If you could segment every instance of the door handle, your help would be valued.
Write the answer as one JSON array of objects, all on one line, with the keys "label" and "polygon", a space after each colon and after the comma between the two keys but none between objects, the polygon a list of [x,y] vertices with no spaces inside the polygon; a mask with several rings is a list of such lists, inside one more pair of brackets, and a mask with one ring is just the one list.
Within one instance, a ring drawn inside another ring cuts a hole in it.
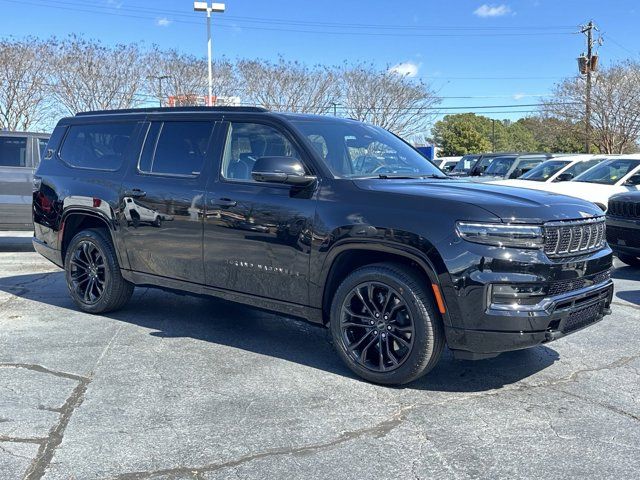
[{"label": "door handle", "polygon": [[126,196],[136,198],[141,198],[146,196],[146,192],[141,190],[142,189],[135,188],[129,191],[125,191],[124,196]]},{"label": "door handle", "polygon": [[222,207],[233,207],[237,205],[237,201],[232,200],[228,198],[221,198],[217,199],[213,199],[211,200],[211,204]]}]

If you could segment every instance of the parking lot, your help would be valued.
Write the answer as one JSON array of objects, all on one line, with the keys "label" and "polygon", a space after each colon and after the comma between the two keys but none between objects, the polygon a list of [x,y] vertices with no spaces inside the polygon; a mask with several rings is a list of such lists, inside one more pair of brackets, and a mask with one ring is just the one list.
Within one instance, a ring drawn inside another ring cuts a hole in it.
[{"label": "parking lot", "polygon": [[387,388],[362,382],[340,363],[323,328],[219,301],[139,288],[125,309],[104,317],[80,313],[69,299],[62,271],[29,249],[29,238],[0,237],[0,470],[3,478],[87,479],[92,478],[445,478],[636,478],[640,465],[640,272],[616,263],[614,313],[595,326],[548,345],[479,362],[455,361],[448,351],[431,375],[403,388]]}]

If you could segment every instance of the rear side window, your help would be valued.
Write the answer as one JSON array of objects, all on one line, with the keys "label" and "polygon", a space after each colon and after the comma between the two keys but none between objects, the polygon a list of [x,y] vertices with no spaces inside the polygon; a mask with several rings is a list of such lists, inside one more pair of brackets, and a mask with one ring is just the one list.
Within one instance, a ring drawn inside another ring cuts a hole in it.
[{"label": "rear side window", "polygon": [[111,123],[76,125],[70,126],[59,153],[60,158],[70,166],[78,168],[113,171],[117,170],[121,167],[135,127],[135,122],[127,123]]},{"label": "rear side window", "polygon": [[26,161],[27,137],[4,137],[0,136],[0,166],[17,167],[26,167]]},{"label": "rear side window", "polygon": [[214,125],[214,122],[183,121],[185,122],[154,122],[149,126],[138,167],[141,172],[151,174],[175,176],[198,176],[202,170]]}]

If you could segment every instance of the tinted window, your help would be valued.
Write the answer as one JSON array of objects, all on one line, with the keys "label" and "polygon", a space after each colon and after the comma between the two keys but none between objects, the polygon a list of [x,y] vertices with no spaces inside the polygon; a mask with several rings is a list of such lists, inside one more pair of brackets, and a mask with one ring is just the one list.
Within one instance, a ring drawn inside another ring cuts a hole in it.
[{"label": "tinted window", "polygon": [[123,162],[125,154],[135,127],[135,123],[113,123],[93,124],[70,126],[59,154],[61,159],[71,167],[113,171],[119,169]]},{"label": "tinted window", "polygon": [[484,172],[485,175],[492,176],[504,176],[509,170],[515,161],[515,157],[498,157],[493,159],[489,165]]},{"label": "tinted window", "polygon": [[529,171],[533,168],[541,164],[541,163],[545,160],[541,158],[537,159],[531,159],[523,160],[517,165],[517,169],[521,171]]},{"label": "tinted window", "polygon": [[0,166],[21,167],[26,167],[26,155],[27,137],[4,137],[0,136]]},{"label": "tinted window", "polygon": [[195,176],[199,174],[203,167],[213,127],[213,122],[155,122],[151,124],[148,130],[139,164],[139,170],[145,173],[182,176]]},{"label": "tinted window", "polygon": [[452,171],[457,172],[467,172],[471,170],[475,165],[479,159],[479,155],[465,155],[459,160],[455,166]]},{"label": "tinted window", "polygon": [[[251,173],[256,160],[261,157],[270,156],[280,156],[300,158],[298,152],[288,139],[280,132],[274,128],[266,125],[247,123],[231,123],[228,132],[222,166],[222,176],[226,179],[252,181]],[[321,147],[325,148],[324,138],[309,139],[317,144],[316,148],[322,156]]]}]

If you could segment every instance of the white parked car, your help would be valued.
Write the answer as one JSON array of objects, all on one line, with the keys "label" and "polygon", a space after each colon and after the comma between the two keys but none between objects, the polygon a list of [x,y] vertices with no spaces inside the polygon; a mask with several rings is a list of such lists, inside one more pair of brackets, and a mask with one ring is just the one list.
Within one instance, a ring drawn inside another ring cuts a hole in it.
[{"label": "white parked car", "polygon": [[136,228],[142,224],[150,224],[156,227],[161,227],[162,221],[173,220],[173,216],[169,215],[163,215],[156,211],[143,206],[139,204],[131,197],[124,197],[124,214],[129,224],[134,225]]},{"label": "white parked car", "polygon": [[441,157],[434,159],[434,164],[439,167],[442,171],[446,173],[450,171],[455,167],[458,162],[462,157],[460,156],[452,156],[448,157]]},{"label": "white parked car", "polygon": [[640,184],[640,154],[622,155],[603,161],[579,175],[571,181],[550,183],[546,182],[531,182],[531,187],[528,183],[525,188],[532,188],[575,197],[590,201],[598,205],[602,210],[606,212],[609,197],[615,194],[620,193],[639,190]]},{"label": "white parked car", "polygon": [[537,187],[535,183],[542,183],[565,182],[571,180],[599,163],[613,157],[605,155],[576,154],[551,158],[543,162],[516,179],[510,179],[489,182],[496,184],[546,190],[544,186]]}]

